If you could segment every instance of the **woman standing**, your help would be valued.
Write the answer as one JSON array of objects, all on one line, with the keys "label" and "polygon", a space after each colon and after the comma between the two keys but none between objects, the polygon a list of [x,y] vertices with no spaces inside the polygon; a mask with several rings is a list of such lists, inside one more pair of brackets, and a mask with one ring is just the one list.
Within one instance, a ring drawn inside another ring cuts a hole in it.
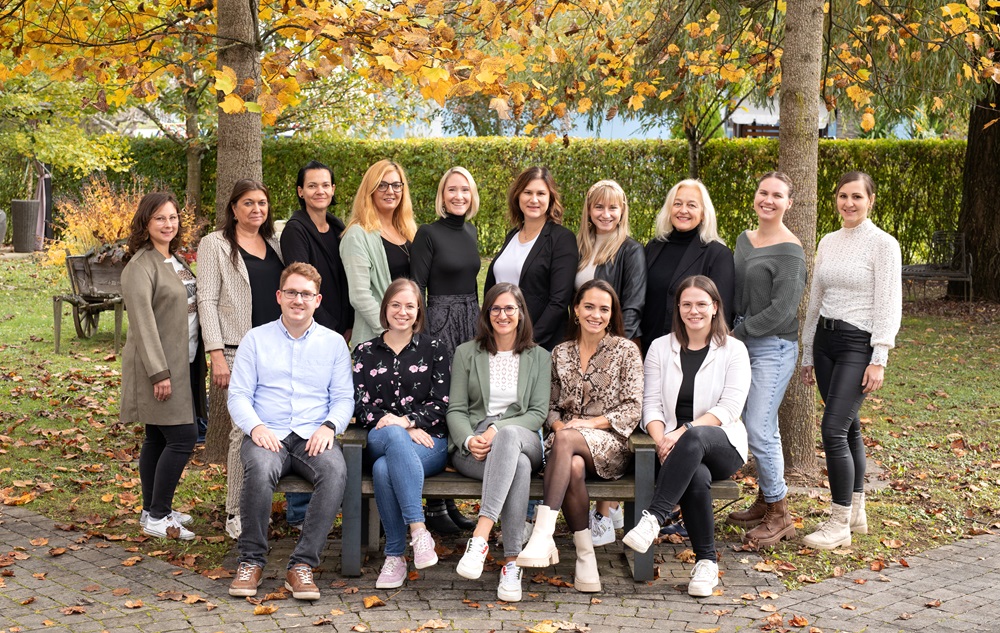
[{"label": "woman standing", "polygon": [[782,172],[768,172],[759,181],[753,206],[758,218],[758,229],[746,231],[739,236],[735,253],[736,275],[734,336],[744,342],[750,357],[752,380],[743,417],[748,436],[749,447],[755,457],[758,483],[758,498],[748,509],[729,514],[729,523],[752,529],[745,534],[744,541],[760,547],[768,547],[795,535],[794,524],[787,506],[781,438],[778,421],[778,411],[798,359],[798,307],[806,282],[805,256],[799,240],[783,223],[783,215],[792,206],[792,180]]},{"label": "woman standing", "polygon": [[689,596],[710,597],[718,581],[711,490],[712,480],[728,478],[745,463],[747,456],[747,432],[739,418],[745,403],[751,380],[750,362],[745,346],[731,335],[722,315],[721,298],[714,283],[706,276],[692,276],[679,283],[675,304],[672,333],[653,342],[646,357],[645,370],[646,389],[643,400],[643,427],[656,442],[658,456],[661,463],[652,503],[635,527],[623,539],[625,544],[639,552],[646,552],[658,535],[661,526],[676,504],[680,503],[696,559],[688,589]]},{"label": "woman standing", "polygon": [[535,526],[528,543],[516,560],[521,567],[544,567],[558,562],[558,552],[552,537],[558,512],[562,509],[568,526],[573,533],[577,556],[574,585],[579,592],[598,592],[601,588],[588,518],[590,503],[585,478],[619,479],[631,461],[628,439],[641,417],[643,386],[642,363],[637,345],[624,337],[621,310],[616,293],[606,281],[594,279],[583,284],[574,298],[574,319],[568,340],[554,348],[552,355],[552,384],[547,424],[551,431],[546,441],[549,450],[544,479],[544,504],[537,507]]},{"label": "woman standing", "polygon": [[515,285],[501,282],[493,286],[485,295],[475,340],[460,345],[455,354],[447,419],[451,439],[458,449],[453,459],[454,467],[465,476],[482,480],[483,484],[478,522],[457,569],[459,575],[471,579],[480,578],[488,551],[489,535],[497,520],[502,518],[505,563],[501,571],[497,595],[500,600],[517,603],[522,598],[521,571],[516,562],[521,547],[532,474],[541,467],[543,454],[539,431],[548,412],[551,364],[549,353],[532,341],[532,329],[523,295]]},{"label": "woman standing", "polygon": [[479,207],[479,196],[476,184],[471,174],[463,167],[453,167],[444,174],[439,183],[435,204],[435,213],[441,218],[432,224],[421,226],[417,231],[412,250],[411,265],[412,276],[422,291],[426,290],[428,333],[443,343],[450,359],[459,345],[473,338],[479,313],[477,281],[480,264],[476,227],[466,221],[477,215]]},{"label": "woman standing", "polygon": [[176,198],[171,193],[155,192],[143,196],[132,221],[128,247],[131,258],[122,273],[122,291],[129,315],[129,331],[123,352],[122,371],[121,421],[128,424],[139,422],[146,426],[139,462],[143,504],[140,520],[144,534],[162,538],[169,536],[186,540],[194,539],[195,534],[183,526],[192,522],[192,516],[171,510],[176,487],[197,440],[194,412],[193,376],[204,375],[204,354],[200,344],[196,280],[186,262],[175,254],[180,242],[181,222]]},{"label": "woman standing", "polygon": [[355,196],[347,227],[341,239],[340,254],[346,271],[350,303],[356,311],[351,340],[354,345],[372,339],[383,331],[379,315],[381,302],[386,289],[394,279],[411,276],[410,249],[416,229],[406,176],[401,166],[389,160],[381,160],[371,166],[366,172]]},{"label": "woman standing", "polygon": [[[269,206],[269,192],[262,183],[247,179],[236,181],[226,209],[226,216],[223,228],[204,237],[199,244],[198,261],[201,282],[198,295],[198,310],[201,317],[202,338],[211,360],[210,399],[214,402],[226,402],[231,369],[239,343],[250,329],[280,318],[280,307],[275,298],[280,285],[280,276],[284,268]],[[230,427],[227,467],[226,531],[232,538],[237,539],[242,529],[239,516],[243,477],[243,469],[240,449],[244,432],[232,423],[225,406],[212,408],[219,418],[209,422]]]},{"label": "woman standing", "polygon": [[509,187],[507,198],[509,218],[514,227],[508,233],[500,252],[491,263],[487,273],[484,292],[500,281],[517,285],[524,295],[536,342],[547,350],[552,350],[555,345],[564,339],[568,307],[573,294],[575,272],[579,258],[574,235],[561,225],[564,212],[553,176],[547,168],[535,166],[524,169]]},{"label": "woman standing", "polygon": [[[640,323],[646,296],[646,274],[645,259],[642,246],[629,236],[629,214],[627,198],[621,186],[613,180],[602,180],[591,186],[586,195],[577,241],[580,257],[576,278],[576,288],[594,278],[606,280],[618,295],[622,308],[625,337],[638,342],[640,334]],[[615,540],[615,529],[624,526],[624,514],[617,502],[600,501],[596,505],[596,511],[589,519],[595,546],[610,544]]]},{"label": "woman standing", "polygon": [[821,426],[832,500],[832,517],[803,539],[806,546],[824,549],[833,549],[851,544],[851,532],[867,533],[864,491],[866,461],[858,411],[866,395],[881,388],[890,349],[900,326],[902,308],[901,255],[897,240],[875,226],[867,216],[875,201],[875,183],[867,173],[850,172],[841,177],[835,193],[836,208],[843,220],[843,228],[824,237],[818,245],[809,305],[803,338],[802,379],[806,385],[817,384],[825,405]]},{"label": "woman standing", "polygon": [[286,264],[301,262],[313,265],[322,277],[320,292],[326,300],[317,308],[314,317],[319,324],[336,331],[349,340],[354,318],[354,310],[347,299],[348,285],[345,270],[339,252],[344,223],[329,211],[334,199],[335,186],[333,173],[331,168],[317,161],[311,161],[298,171],[296,187],[300,208],[292,214],[281,234],[281,252]]},{"label": "woman standing", "polygon": [[367,453],[372,462],[375,498],[386,535],[385,560],[376,584],[377,589],[401,587],[407,576],[407,563],[404,557],[408,525],[416,569],[422,569],[437,564],[434,540],[425,525],[421,502],[424,477],[437,474],[446,467],[448,452],[446,416],[450,376],[448,359],[443,344],[422,333],[424,322],[423,303],[416,283],[406,278],[393,281],[386,290],[380,309],[380,324],[385,330],[382,334],[360,345],[354,350],[355,418],[368,432]]},{"label": "woman standing", "polygon": [[671,331],[676,290],[682,280],[693,275],[706,275],[714,281],[720,293],[724,317],[727,324],[731,323],[731,311],[735,279],[733,254],[718,234],[715,209],[707,190],[701,181],[688,179],[678,183],[668,192],[665,203],[656,219],[656,235],[645,247],[647,272],[646,298],[641,321],[642,346],[644,355],[654,340]]}]

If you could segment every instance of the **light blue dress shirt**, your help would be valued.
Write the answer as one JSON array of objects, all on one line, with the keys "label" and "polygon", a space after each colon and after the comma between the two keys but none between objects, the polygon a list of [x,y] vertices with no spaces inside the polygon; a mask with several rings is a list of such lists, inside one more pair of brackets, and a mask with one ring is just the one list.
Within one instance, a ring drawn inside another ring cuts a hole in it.
[{"label": "light blue dress shirt", "polygon": [[354,411],[353,382],[349,350],[343,338],[337,333],[314,322],[298,340],[292,337],[280,319],[250,330],[241,342],[236,354],[229,386],[228,406],[233,422],[249,436],[255,426],[263,424],[281,440],[293,433],[307,440],[325,420],[333,422],[339,435],[347,428]]}]

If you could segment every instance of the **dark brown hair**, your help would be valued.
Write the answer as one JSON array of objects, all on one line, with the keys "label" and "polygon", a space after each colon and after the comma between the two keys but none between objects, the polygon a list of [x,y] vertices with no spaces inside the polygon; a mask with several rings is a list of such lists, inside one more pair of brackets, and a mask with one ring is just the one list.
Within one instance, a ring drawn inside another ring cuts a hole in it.
[{"label": "dark brown hair", "polygon": [[680,304],[683,291],[692,288],[701,289],[709,295],[717,310],[716,314],[711,321],[710,340],[714,340],[718,346],[724,346],[730,331],[724,317],[724,306],[719,292],[716,285],[709,277],[702,275],[696,275],[684,279],[677,288],[675,298],[672,331],[683,349],[687,349],[690,342],[681,315]]},{"label": "dark brown hair", "polygon": [[519,287],[510,283],[502,282],[496,284],[486,292],[477,325],[477,330],[474,340],[479,344],[480,348],[491,354],[496,354],[498,350],[490,317],[490,310],[500,295],[508,292],[513,296],[518,309],[518,324],[513,351],[519,354],[536,345],[533,339],[533,329],[524,297]]},{"label": "dark brown hair", "polygon": [[248,193],[254,191],[259,191],[263,192],[268,203],[268,212],[264,223],[258,228],[258,233],[265,241],[274,235],[273,215],[271,205],[269,191],[263,183],[249,179],[241,179],[235,183],[229,200],[225,209],[225,222],[222,229],[223,236],[229,244],[231,251],[230,255],[233,266],[237,266],[239,255],[239,246],[236,239],[236,228],[237,220],[233,209],[237,202]]},{"label": "dark brown hair", "polygon": [[556,224],[562,224],[564,211],[560,195],[553,177],[549,169],[543,166],[533,166],[522,171],[514,180],[508,190],[507,199],[509,219],[512,225],[520,229],[524,224],[524,215],[520,207],[519,196],[532,180],[540,179],[544,181],[549,191],[549,205],[546,211],[547,217]]},{"label": "dark brown hair", "polygon": [[425,308],[423,298],[418,286],[412,279],[401,277],[390,283],[383,296],[381,303],[379,317],[381,326],[385,329],[389,329],[387,314],[388,307],[395,295],[406,289],[411,290],[417,299],[417,304],[418,312],[412,329],[415,333],[423,331],[425,318]]},{"label": "dark brown hair", "polygon": [[852,171],[844,174],[839,180],[834,193],[834,199],[838,195],[841,188],[847,184],[859,181],[863,183],[869,197],[874,197],[876,187],[873,178],[865,172],[857,171]]},{"label": "dark brown hair", "polygon": [[163,206],[168,203],[172,203],[178,215],[178,228],[176,234],[169,244],[168,248],[171,254],[179,247],[183,230],[183,221],[179,204],[174,194],[167,192],[151,192],[144,195],[140,202],[131,222],[131,232],[127,241],[127,251],[134,256],[143,247],[150,243],[150,238],[148,230],[148,225],[155,213]]},{"label": "dark brown hair", "polygon": [[764,180],[771,178],[777,179],[785,184],[787,188],[788,198],[793,200],[794,196],[794,188],[792,179],[784,172],[780,171],[769,171],[761,176],[758,181],[758,189]]},{"label": "dark brown hair", "polygon": [[[607,328],[607,333],[619,337],[625,337],[622,314],[619,298],[613,288],[607,281],[600,279],[591,279],[580,286],[576,293],[572,304],[574,309],[580,305],[586,292],[593,289],[604,291],[610,295],[612,304],[612,311]],[[567,333],[567,340],[578,340],[581,332],[579,321],[574,315],[570,322]]]},{"label": "dark brown hair", "polygon": [[300,262],[294,262],[285,268],[281,274],[279,282],[279,289],[283,289],[285,283],[288,277],[294,274],[301,276],[314,283],[319,294],[321,283],[321,276],[316,268],[308,263]]}]

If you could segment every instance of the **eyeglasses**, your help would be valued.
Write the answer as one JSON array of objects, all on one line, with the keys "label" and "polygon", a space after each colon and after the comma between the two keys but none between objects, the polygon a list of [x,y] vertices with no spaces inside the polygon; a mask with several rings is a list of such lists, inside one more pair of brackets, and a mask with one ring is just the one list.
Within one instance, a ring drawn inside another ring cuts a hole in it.
[{"label": "eyeglasses", "polygon": [[506,306],[494,306],[489,309],[490,314],[495,317],[500,315],[502,311],[502,313],[509,317],[516,315],[518,311],[518,307],[513,305]]},{"label": "eyeglasses", "polygon": [[179,217],[176,215],[169,216],[154,216],[151,221],[159,225],[171,224],[175,224],[179,223]]},{"label": "eyeglasses", "polygon": [[391,183],[383,181],[377,185],[377,191],[384,192],[391,188],[393,192],[400,192],[403,188],[403,183],[398,181]]},{"label": "eyeglasses", "polygon": [[694,310],[701,312],[708,312],[714,304],[711,302],[699,302],[695,303],[689,302],[681,302],[679,306],[682,312],[687,312]]},{"label": "eyeglasses", "polygon": [[282,290],[281,292],[286,299],[293,300],[297,297],[299,297],[305,302],[310,302],[317,297],[317,293],[307,292],[303,292],[292,290]]},{"label": "eyeglasses", "polygon": [[418,310],[418,306],[415,304],[406,304],[398,302],[391,302],[387,305],[389,309],[396,311],[404,310],[408,312],[415,312]]}]

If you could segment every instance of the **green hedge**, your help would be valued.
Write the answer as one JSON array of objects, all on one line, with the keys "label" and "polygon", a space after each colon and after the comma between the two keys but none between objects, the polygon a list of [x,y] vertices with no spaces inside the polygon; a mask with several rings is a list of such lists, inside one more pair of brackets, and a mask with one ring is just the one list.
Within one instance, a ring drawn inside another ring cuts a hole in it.
[{"label": "green hedge", "polygon": [[[483,256],[494,255],[507,229],[505,214],[506,187],[523,167],[543,163],[554,171],[566,209],[566,226],[577,229],[584,193],[593,182],[606,177],[616,179],[629,195],[633,236],[643,243],[652,236],[654,219],[670,186],[687,175],[687,146],[684,141],[575,139],[566,146],[518,138],[472,138],[359,141],[316,135],[307,137],[265,139],[263,151],[265,182],[270,187],[276,217],[288,217],[297,206],[294,185],[297,169],[312,158],[334,167],[337,184],[335,213],[345,218],[362,175],[370,164],[388,156],[403,165],[410,179],[411,194],[419,223],[433,220],[433,200],[440,175],[451,166],[462,165],[471,171],[479,186],[482,207],[476,220]],[[905,263],[924,252],[934,230],[956,228],[960,204],[965,141],[852,140],[819,142],[819,205],[817,235],[822,235],[840,226],[831,200],[836,181],[843,172],[859,168],[871,174],[880,187],[872,220],[899,239]],[[713,198],[722,235],[732,246],[739,233],[754,223],[752,204],[756,176],[777,167],[777,140],[719,140],[710,141],[703,153],[702,178]],[[186,176],[183,149],[164,139],[136,139],[133,143],[136,170],[182,195]],[[204,161],[202,194],[206,209],[214,209],[215,155],[211,152]],[[80,182],[57,173],[56,194],[72,193]],[[0,205],[7,204],[0,190]]]}]

